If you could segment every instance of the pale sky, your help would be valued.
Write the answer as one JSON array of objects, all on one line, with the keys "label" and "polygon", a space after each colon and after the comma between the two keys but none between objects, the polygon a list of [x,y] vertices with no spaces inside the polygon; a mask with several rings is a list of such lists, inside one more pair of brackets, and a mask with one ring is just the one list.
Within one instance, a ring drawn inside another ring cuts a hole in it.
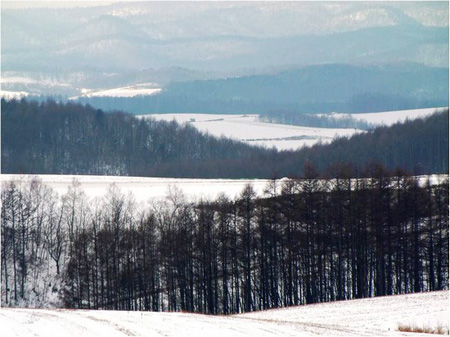
[{"label": "pale sky", "polygon": [[108,5],[116,1],[60,1],[16,1],[5,1],[1,0],[1,7],[7,9],[13,9],[30,8],[39,7],[62,8],[85,7],[91,7],[95,6]]},{"label": "pale sky", "polygon": [[[8,1],[0,0],[1,8],[10,9],[33,8],[41,7],[54,8],[63,8],[86,7],[92,7],[106,5],[119,2],[130,2],[153,1],[158,1],[156,0],[128,0],[110,1],[106,0],[88,1],[59,0],[49,0],[45,1],[39,0],[29,0],[25,1],[19,0],[12,0]],[[372,2],[385,1],[387,0],[361,0],[364,2]],[[320,0],[292,0],[295,1],[303,1],[314,2]],[[418,2],[430,2],[435,0],[422,0]],[[183,1],[205,1],[203,0],[180,0]],[[345,0],[324,0],[327,1],[347,1]],[[283,1],[285,0],[271,0],[272,2]],[[240,1],[256,1],[254,0],[237,0]],[[222,1],[237,1],[235,0],[219,0]],[[163,0],[166,1],[180,1],[178,0]],[[409,0],[394,0],[397,1],[411,1]],[[213,2],[216,0],[205,0],[208,1]]]}]

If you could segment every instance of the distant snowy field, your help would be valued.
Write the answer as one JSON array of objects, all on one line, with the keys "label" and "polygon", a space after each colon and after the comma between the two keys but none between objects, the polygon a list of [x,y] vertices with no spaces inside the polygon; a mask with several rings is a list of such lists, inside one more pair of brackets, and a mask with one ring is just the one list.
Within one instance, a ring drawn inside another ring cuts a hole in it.
[{"label": "distant snowy field", "polygon": [[[261,145],[270,148],[274,147],[280,150],[289,150],[301,148],[303,146],[311,146],[319,142],[325,143],[329,143],[337,137],[349,137],[357,133],[365,132],[361,130],[345,128],[324,128],[297,126],[264,122],[259,121],[258,115],[226,115],[204,114],[154,114],[150,115],[139,115],[138,118],[152,117],[157,120],[161,120],[170,121],[174,120],[181,124],[185,123],[189,123],[199,130],[218,137],[223,136],[242,141],[251,145]],[[350,116],[358,120],[364,121],[374,125],[391,125],[397,122],[402,122],[428,116],[443,108],[431,108],[426,109],[395,111],[361,114],[343,114],[337,113],[322,115],[332,118],[342,118]]]},{"label": "distant snowy field", "polygon": [[9,337],[43,336],[48,337],[72,336],[76,337],[157,336],[183,336],[187,337],[212,336],[256,336],[260,337],[271,336],[386,336],[426,336],[427,334],[420,334],[398,331],[399,325],[422,328],[436,329],[440,328],[448,334],[449,322],[449,291],[434,292],[382,297],[317,304],[228,316],[219,316],[179,313],[134,312],[79,310],[56,310],[5,308],[0,309],[0,329],[2,336]]},{"label": "distant snowy field", "polygon": [[[80,95],[71,97],[72,100],[80,97],[130,97],[154,95],[160,93],[162,89],[156,83],[140,83],[138,84],[122,87],[103,89],[91,89],[83,88],[79,91]],[[27,77],[12,76],[8,77],[2,77],[0,80],[0,84],[4,87],[8,87],[12,85],[31,85],[39,83],[40,85],[44,85],[48,87],[69,87],[69,85],[60,82],[47,80],[37,80]],[[3,97],[7,99],[11,99],[15,98],[18,99],[32,95],[33,91],[32,89],[31,92],[22,91],[0,90],[0,97]]]},{"label": "distant snowy field", "polygon": [[[81,90],[82,96],[87,97],[131,97],[153,95],[158,93],[163,89],[156,87],[155,83],[142,83],[137,85],[115,88],[111,89],[99,90],[83,89]],[[77,97],[73,97],[72,99],[79,98]]]},{"label": "distant snowy field", "polygon": [[447,109],[442,107],[443,108],[431,108],[408,110],[403,110],[382,112],[370,113],[363,113],[347,114],[335,113],[328,115],[335,118],[341,118],[349,116],[357,120],[361,120],[374,125],[384,125],[389,126],[399,122],[404,122],[407,120],[414,120],[414,119],[427,117],[434,113]]},{"label": "distant snowy field", "polygon": [[162,120],[169,121],[176,120],[179,124],[189,123],[201,131],[219,137],[223,136],[237,140],[242,141],[251,145],[260,145],[270,148],[274,147],[280,150],[286,150],[297,149],[303,146],[312,146],[320,141],[324,143],[329,143],[336,137],[347,137],[359,132],[364,131],[353,129],[343,129],[321,128],[307,127],[261,122],[258,119],[258,115],[227,115],[205,114],[153,114],[151,115],[141,115],[138,117],[143,117],[150,116],[157,120]]}]

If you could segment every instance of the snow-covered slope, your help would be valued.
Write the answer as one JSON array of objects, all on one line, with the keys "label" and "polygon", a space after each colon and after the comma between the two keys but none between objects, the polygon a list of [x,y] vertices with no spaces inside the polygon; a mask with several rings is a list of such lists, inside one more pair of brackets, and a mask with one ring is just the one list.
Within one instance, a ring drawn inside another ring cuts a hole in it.
[{"label": "snow-covered slope", "polygon": [[175,120],[180,123],[189,123],[201,131],[211,134],[218,137],[223,136],[242,141],[252,145],[261,145],[269,148],[274,147],[280,150],[286,150],[297,149],[303,146],[311,146],[319,142],[328,143],[336,137],[350,136],[361,131],[356,129],[318,128],[288,125],[260,122],[257,115],[228,115],[194,114],[155,114],[142,116],[150,116],[158,120],[163,120],[170,121]]},{"label": "snow-covered slope", "polygon": [[449,291],[434,292],[374,298],[318,304],[237,315],[229,316],[210,316],[197,314],[179,313],[135,312],[76,310],[55,310],[0,308],[0,327],[1,335],[7,337],[46,336],[106,337],[123,336],[217,336],[338,336],[411,336],[415,333],[398,331],[398,326],[408,326],[435,330],[439,328],[448,334],[449,322]]},{"label": "snow-covered slope", "polygon": [[434,113],[443,110],[447,108],[425,108],[423,109],[404,110],[368,113],[342,114],[338,113],[329,115],[334,118],[341,118],[349,116],[357,120],[361,120],[374,125],[384,125],[389,126],[399,122],[404,122],[407,120],[412,120],[418,118],[423,118],[429,116]]},{"label": "snow-covered slope", "polygon": [[[144,84],[139,84],[131,86],[122,87],[102,90],[96,90],[98,91],[87,89],[82,89],[82,97],[131,97],[153,95],[158,93],[163,89],[156,87],[155,83],[142,83]],[[72,97],[73,100],[79,97]]]},{"label": "snow-covered slope", "polygon": [[[155,114],[151,115],[141,115],[137,117],[143,118],[149,116],[157,120],[161,120],[170,121],[174,120],[181,124],[188,123],[200,130],[218,137],[223,136],[231,138],[245,142],[251,145],[261,145],[269,148],[274,147],[280,150],[286,150],[297,149],[303,146],[311,146],[319,142],[328,143],[337,137],[348,137],[364,131],[350,128],[325,128],[287,125],[264,122],[260,121],[258,115],[227,115],[205,114]],[[375,113],[368,113],[346,114],[337,113],[322,115],[337,119],[350,117],[354,119],[366,122],[375,126],[384,125],[388,126],[398,122],[426,117],[445,108],[428,108],[424,109],[379,112]]]}]

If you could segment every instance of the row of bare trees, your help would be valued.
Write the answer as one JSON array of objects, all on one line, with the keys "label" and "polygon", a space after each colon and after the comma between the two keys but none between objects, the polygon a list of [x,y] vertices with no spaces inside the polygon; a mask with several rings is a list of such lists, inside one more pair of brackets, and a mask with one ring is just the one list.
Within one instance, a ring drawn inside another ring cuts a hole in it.
[{"label": "row of bare trees", "polygon": [[76,183],[71,186],[66,194],[61,198],[52,189],[45,185],[37,177],[30,177],[2,183],[1,200],[1,276],[2,280],[1,295],[2,304],[9,305],[38,306],[55,305],[59,303],[60,289],[66,269],[66,265],[71,253],[78,229],[86,224],[88,211],[84,203],[87,199]]},{"label": "row of bare trees", "polygon": [[313,168],[307,169],[304,179],[275,181],[268,185],[265,196],[259,198],[249,184],[235,200],[223,195],[212,201],[187,201],[180,192],[172,191],[164,201],[156,202],[150,207],[138,207],[131,196],[125,196],[113,185],[102,200],[89,201],[76,183],[60,200],[53,191],[35,179],[11,182],[2,187],[2,303],[8,305],[57,305],[73,308],[199,312],[212,314],[245,312],[270,308],[319,302],[443,289],[448,288],[449,274],[448,179],[421,179],[400,174],[388,176],[382,167],[375,165],[366,179],[351,179],[342,174],[329,179],[318,179]]}]

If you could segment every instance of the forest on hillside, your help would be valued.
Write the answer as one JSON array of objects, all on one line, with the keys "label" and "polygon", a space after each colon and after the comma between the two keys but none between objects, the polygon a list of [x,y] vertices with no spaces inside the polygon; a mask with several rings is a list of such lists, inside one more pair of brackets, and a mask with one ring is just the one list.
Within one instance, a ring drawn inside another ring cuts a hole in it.
[{"label": "forest on hillside", "polygon": [[303,179],[286,179],[268,184],[265,195],[258,198],[250,184],[234,199],[221,196],[214,200],[189,201],[178,191],[172,191],[165,199],[139,208],[130,195],[125,196],[113,184],[102,199],[90,200],[75,181],[64,196],[60,197],[36,178],[17,180],[4,184],[1,193],[2,208],[1,213],[1,301],[4,306],[55,307],[90,309],[164,311],[185,311],[212,314],[228,314],[319,302],[447,289],[449,280],[449,178],[411,177],[400,171],[390,172],[379,163],[368,167],[368,178],[350,179],[344,166],[335,179],[319,179],[314,167],[308,164]]},{"label": "forest on hillside", "polygon": [[106,112],[76,103],[57,103],[50,100],[41,103],[24,100],[1,100],[2,131],[1,168],[3,173],[46,174],[79,174],[209,178],[265,178],[298,177],[302,175],[305,161],[311,162],[323,177],[332,176],[335,165],[349,164],[355,177],[362,174],[366,166],[372,162],[379,162],[391,170],[402,168],[415,174],[448,173],[449,148],[448,110],[429,117],[387,127],[380,127],[366,133],[347,138],[338,138],[328,145],[320,144],[295,151],[280,151],[255,147],[225,138],[218,138],[201,133],[191,126],[148,119],[138,119],[124,112]]},{"label": "forest on hillside", "polygon": [[301,113],[327,113],[335,111],[353,113],[415,109],[429,107],[448,106],[449,78],[448,68],[429,67],[413,63],[395,63],[396,64],[370,66],[341,64],[323,64],[285,70],[272,74],[235,77],[170,83],[157,95],[130,97],[93,97],[81,96],[77,98],[78,102],[91,105],[105,110],[120,109],[136,114],[163,113],[171,113],[175,111],[186,113],[214,113],[223,114],[232,113],[259,114],[277,110],[292,110]]},{"label": "forest on hillside", "polygon": [[258,156],[269,158],[271,152],[256,148],[228,139],[219,139],[200,133],[192,126],[146,119],[139,120],[132,115],[121,112],[106,113],[100,110],[74,103],[61,104],[50,101],[40,103],[23,101],[2,101],[2,172],[7,173],[34,173],[114,175],[196,177],[228,177],[251,176],[255,165],[241,165],[246,161],[256,161]]}]

